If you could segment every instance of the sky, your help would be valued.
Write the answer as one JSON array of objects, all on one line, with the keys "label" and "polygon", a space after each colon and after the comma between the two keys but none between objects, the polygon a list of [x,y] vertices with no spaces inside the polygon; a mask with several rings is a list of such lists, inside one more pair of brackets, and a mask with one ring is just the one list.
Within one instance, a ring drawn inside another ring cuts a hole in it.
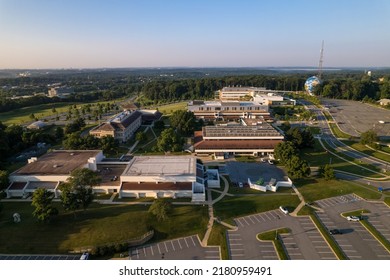
[{"label": "sky", "polygon": [[80,0],[0,0],[0,69],[74,68],[137,67],[271,67],[318,66],[322,41],[324,40],[323,67],[390,67],[390,1],[386,0],[231,0]]}]

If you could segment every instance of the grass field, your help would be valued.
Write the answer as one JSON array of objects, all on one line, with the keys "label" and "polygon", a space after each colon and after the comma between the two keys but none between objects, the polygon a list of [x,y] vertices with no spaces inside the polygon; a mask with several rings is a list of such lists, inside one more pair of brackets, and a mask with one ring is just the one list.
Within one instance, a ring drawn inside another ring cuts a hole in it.
[{"label": "grass field", "polygon": [[338,124],[333,123],[329,123],[329,125],[334,135],[338,138],[346,138],[348,139],[352,137],[352,136],[348,134],[343,132],[344,131],[341,131],[337,125]]},{"label": "grass field", "polygon": [[[148,231],[151,227],[155,229],[155,235],[152,241],[168,239],[195,234],[199,234],[202,238],[207,228],[208,218],[207,207],[197,206],[173,206],[173,212],[163,224],[152,219],[147,212],[149,206],[139,205],[106,205],[94,204],[85,212],[78,213],[75,219],[72,213],[62,214],[54,219],[50,224],[39,224],[32,215],[33,208],[27,203],[6,202],[0,215],[0,252],[12,254],[19,253],[32,254],[53,253],[64,253],[79,247],[99,245],[114,242],[118,242],[138,237]],[[12,214],[16,212],[20,213],[22,222],[18,224],[13,223]]]},{"label": "grass field", "polygon": [[56,114],[52,112],[52,108],[55,108],[58,113],[67,112],[70,105],[73,105],[70,103],[54,103],[50,104],[45,104],[28,107],[23,108],[3,113],[0,113],[0,121],[7,125],[14,124],[21,124],[27,122],[32,121],[29,116],[33,113],[37,118],[42,118],[51,115]]},{"label": "grass field", "polygon": [[[356,174],[361,175],[375,177],[380,177],[380,175],[352,164],[333,155],[327,152],[320,144],[318,140],[315,140],[315,144],[313,148],[309,149],[305,149],[301,151],[301,157],[307,160],[311,167],[316,167],[323,166],[326,164],[331,164],[333,168],[339,170]],[[344,155],[339,155],[342,156]],[[367,166],[370,167],[372,166]]]},{"label": "grass field", "polygon": [[367,199],[378,199],[381,197],[381,193],[370,187],[365,187],[359,184],[348,181],[339,180],[335,180],[327,181],[323,179],[307,179],[294,182],[300,192],[308,203],[318,200],[326,198],[331,197],[353,193]]},{"label": "grass field", "polygon": [[225,260],[229,259],[228,248],[226,237],[226,232],[227,228],[224,226],[215,222],[214,223],[210,236],[208,240],[208,245],[211,246],[220,246],[221,248],[221,256],[223,260]]},{"label": "grass field", "polygon": [[386,154],[373,150],[358,142],[352,141],[342,141],[342,142],[351,147],[370,156],[386,161],[390,163],[390,154]]},{"label": "grass field", "polygon": [[179,103],[175,103],[164,105],[162,105],[149,108],[152,109],[158,109],[158,111],[159,111],[164,114],[164,115],[173,113],[174,111],[181,110],[186,110],[187,108],[187,102],[177,102]]},{"label": "grass field", "polygon": [[277,209],[280,205],[284,205],[290,208],[296,208],[300,202],[298,197],[294,195],[260,195],[258,196],[241,196],[229,197],[225,196],[222,200],[218,202],[214,205],[215,215],[222,220],[227,220],[229,221],[233,218],[256,213],[263,212],[274,209]]}]

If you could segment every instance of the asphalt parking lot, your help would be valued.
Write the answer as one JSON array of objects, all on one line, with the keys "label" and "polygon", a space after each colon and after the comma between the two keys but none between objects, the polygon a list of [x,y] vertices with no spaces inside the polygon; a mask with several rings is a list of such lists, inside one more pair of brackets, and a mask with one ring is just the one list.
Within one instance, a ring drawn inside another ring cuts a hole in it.
[{"label": "asphalt parking lot", "polygon": [[369,209],[371,213],[362,215],[383,235],[389,240],[390,232],[390,219],[389,208],[382,203],[373,203],[367,202],[354,195],[345,195],[326,199],[315,202],[326,211],[322,213],[317,213],[323,224],[329,229],[339,229],[342,234],[332,236],[349,259],[361,259],[365,260],[390,259],[390,254],[363,226],[360,222],[349,221],[340,215],[343,213],[363,209]]},{"label": "asphalt parking lot", "polygon": [[234,220],[237,226],[237,230],[231,230],[227,232],[227,237],[231,259],[262,259],[269,260],[278,259],[277,254],[271,242],[262,242],[256,239],[257,234],[263,232],[285,227],[292,229],[291,234],[281,235],[282,241],[286,249],[288,255],[290,259],[309,259],[314,260],[337,259],[309,217],[293,217],[284,214],[278,209],[252,215],[241,217]]},{"label": "asphalt parking lot", "polygon": [[226,165],[228,173],[232,182],[236,183],[241,182],[247,182],[249,177],[252,182],[256,181],[263,177],[264,182],[267,183],[273,178],[277,181],[286,180],[287,176],[283,170],[274,165],[270,165],[268,162],[262,163],[256,162],[258,163],[248,163],[232,161],[228,161]]},{"label": "asphalt parking lot", "polygon": [[202,247],[201,243],[197,235],[190,236],[161,242],[142,246],[133,248],[129,251],[129,260],[159,260],[163,259],[174,260],[220,260],[220,247],[214,246]]},{"label": "asphalt parking lot", "polygon": [[[370,129],[374,129],[377,132],[378,136],[386,137],[390,138],[390,111],[370,105],[356,101],[329,99],[323,99],[323,104],[328,107],[330,112],[342,130],[347,133],[354,136],[360,136],[360,133],[364,132]],[[379,121],[383,121],[386,123],[379,123]]]}]

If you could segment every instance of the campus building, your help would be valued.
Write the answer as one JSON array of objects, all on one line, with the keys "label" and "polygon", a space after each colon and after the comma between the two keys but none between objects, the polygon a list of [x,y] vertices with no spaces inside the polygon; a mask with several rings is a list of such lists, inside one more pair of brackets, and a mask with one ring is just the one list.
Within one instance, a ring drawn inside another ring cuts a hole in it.
[{"label": "campus building", "polygon": [[267,120],[270,119],[270,114],[268,110],[269,109],[268,105],[260,102],[250,101],[227,101],[229,102],[221,101],[192,101],[188,103],[188,110],[194,113],[194,115],[198,118],[209,120],[215,120],[213,119],[224,120],[237,120],[241,118],[263,118]]},{"label": "campus building", "polygon": [[138,111],[124,111],[116,115],[112,118],[106,122],[99,125],[91,130],[89,133],[95,137],[100,138],[106,136],[111,136],[121,142],[125,142],[132,137],[137,130],[141,126],[142,120],[142,114]]},{"label": "campus building", "polygon": [[284,136],[269,124],[265,122],[260,122],[254,119],[242,119],[242,125],[206,126],[202,128],[202,131],[196,131],[194,136],[194,152],[198,155],[206,154],[218,157],[222,154],[226,155],[248,155],[259,156],[273,154],[275,146],[284,140]]},{"label": "campus building", "polygon": [[51,97],[66,98],[74,94],[75,93],[73,88],[64,86],[55,86],[57,87],[53,87],[48,90],[48,96]]},{"label": "campus building", "polygon": [[277,103],[282,101],[287,102],[293,102],[288,98],[281,96],[287,93],[291,93],[291,91],[270,90],[263,87],[244,87],[238,86],[240,87],[225,87],[218,91],[217,92],[217,96],[219,100],[224,101],[232,101],[237,100],[241,101],[246,100],[246,101],[253,100],[256,96],[260,96],[262,99],[266,99],[262,102],[271,105],[273,101]]},{"label": "campus building", "polygon": [[207,179],[203,165],[197,162],[196,158],[192,156],[136,156],[130,162],[124,171],[121,176],[121,186],[119,194],[120,197],[133,197],[137,198],[144,197],[152,197],[156,198],[163,197],[170,197],[174,198],[185,197],[191,198],[193,202],[205,202],[205,183]]},{"label": "campus building", "polygon": [[[10,186],[6,189],[7,197],[29,197],[37,188],[44,188],[54,193],[57,199],[61,193],[59,186],[69,178],[72,171],[81,168],[87,168],[97,172],[102,178],[100,185],[93,187],[94,193],[119,193],[119,197],[151,197],[155,198],[164,197],[170,197],[174,198],[187,197],[194,202],[205,202],[205,189],[208,177],[205,167],[192,156],[138,156],[127,159],[106,159],[101,150],[57,150],[49,153],[39,158],[31,158],[25,166],[9,175]],[[219,174],[210,173],[211,178],[210,187],[219,187]]]},{"label": "campus building", "polygon": [[79,168],[88,168],[95,171],[97,170],[97,165],[104,157],[102,151],[98,150],[56,150],[42,156],[39,158],[33,157],[28,160],[28,164],[16,171],[10,174],[9,178],[10,184],[6,191],[8,197],[22,197],[33,193],[38,188],[44,188],[55,193],[55,197],[57,197],[59,193],[58,187],[61,182],[65,182],[69,178],[72,171]]}]

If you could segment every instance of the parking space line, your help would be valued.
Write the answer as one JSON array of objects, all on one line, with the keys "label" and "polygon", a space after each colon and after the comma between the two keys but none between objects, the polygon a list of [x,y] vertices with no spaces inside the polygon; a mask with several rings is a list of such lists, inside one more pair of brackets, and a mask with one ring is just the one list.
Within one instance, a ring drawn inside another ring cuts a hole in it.
[{"label": "parking space line", "polygon": [[193,239],[193,236],[191,236],[191,240],[192,240],[194,246],[196,247],[196,245]]},{"label": "parking space line", "polygon": [[258,223],[262,222],[257,218],[257,215],[253,215],[253,216],[257,221]]},{"label": "parking space line", "polygon": [[279,215],[274,212],[267,212],[275,219],[277,219],[277,217],[281,217]]},{"label": "parking space line", "polygon": [[251,216],[248,216],[249,220],[251,220],[252,223],[255,224],[256,224],[252,219]]},{"label": "parking space line", "polygon": [[167,253],[168,251],[168,249],[166,243],[164,242],[165,247],[166,251]]},{"label": "parking space line", "polygon": [[143,250],[145,257],[147,256],[146,252],[146,248],[144,247],[143,246]]},{"label": "parking space line", "polygon": [[264,221],[266,221],[264,217],[263,216],[263,215],[258,214],[259,217]]},{"label": "parking space line", "polygon": [[138,249],[137,247],[136,252],[137,259],[139,259],[139,256]]},{"label": "parking space line", "polygon": [[240,225],[240,226],[244,227],[245,226],[241,223],[239,218],[235,220],[237,220],[237,221]]},{"label": "parking space line", "polygon": [[175,250],[175,248],[172,241],[170,241],[171,245],[173,249],[174,252]]},{"label": "parking space line", "polygon": [[271,220],[273,219],[269,218],[269,215],[268,217],[267,212],[264,212],[264,215],[268,218],[266,219]]},{"label": "parking space line", "polygon": [[154,255],[153,246],[150,246],[151,251],[152,255],[153,257]]},{"label": "parking space line", "polygon": [[184,240],[186,244],[187,248],[189,248],[189,246],[186,239],[188,238],[184,238]]},{"label": "parking space line", "polygon": [[178,243],[181,251],[182,247],[180,243],[180,241],[181,240],[177,239],[177,240]]},{"label": "parking space line", "polygon": [[160,255],[161,255],[161,251],[158,243],[157,242],[157,247]]},{"label": "parking space line", "polygon": [[246,218],[242,218],[248,226],[249,225],[250,225],[246,220]]}]

